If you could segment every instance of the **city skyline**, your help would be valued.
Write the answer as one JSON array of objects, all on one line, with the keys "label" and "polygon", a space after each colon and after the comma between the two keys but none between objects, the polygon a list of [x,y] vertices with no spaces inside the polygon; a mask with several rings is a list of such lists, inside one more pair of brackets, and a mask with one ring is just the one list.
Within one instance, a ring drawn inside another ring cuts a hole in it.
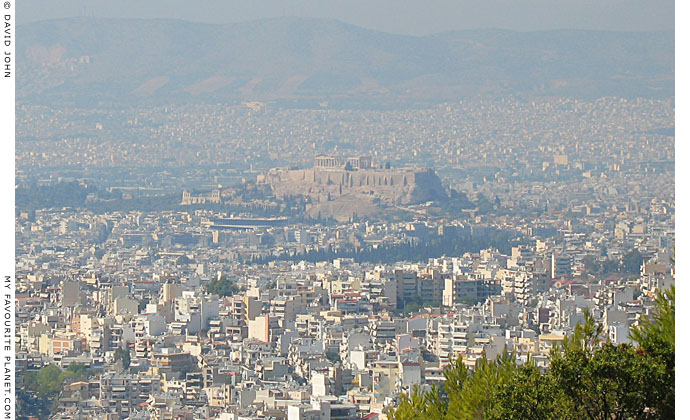
[{"label": "city skyline", "polygon": [[676,414],[675,289],[677,273],[677,206],[676,94],[674,4],[666,1],[524,1],[402,3],[353,1],[234,3],[211,1],[203,8],[180,2],[26,1],[20,10],[17,46],[7,56],[16,70],[13,159],[13,275],[5,277],[5,334],[6,389],[15,391],[14,402],[5,394],[5,411],[23,420],[375,420],[547,418],[671,418]]}]

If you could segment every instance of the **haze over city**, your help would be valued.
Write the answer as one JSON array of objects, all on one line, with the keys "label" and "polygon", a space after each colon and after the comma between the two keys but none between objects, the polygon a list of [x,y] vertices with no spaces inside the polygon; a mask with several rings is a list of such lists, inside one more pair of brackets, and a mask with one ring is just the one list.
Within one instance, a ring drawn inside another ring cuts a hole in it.
[{"label": "haze over city", "polygon": [[389,2],[204,2],[204,7],[176,1],[56,2],[26,0],[18,14],[16,105],[15,202],[17,419],[354,419],[671,418],[675,412],[675,56],[674,3],[666,1]]},{"label": "haze over city", "polygon": [[646,31],[673,30],[675,2],[668,0],[598,0],[573,1],[561,0],[526,0],[522,1],[498,0],[483,2],[464,0],[441,0],[402,2],[391,0],[366,1],[360,0],[340,0],[332,1],[304,0],[296,1],[266,0],[259,2],[231,2],[220,0],[204,1],[203,6],[180,0],[154,0],[143,2],[132,0],[112,1],[96,0],[88,2],[71,0],[57,2],[50,0],[25,0],[17,17],[19,24],[49,19],[82,16],[117,18],[177,19],[205,23],[224,24],[268,18],[287,17],[319,18],[334,19],[371,29],[399,34],[426,35],[445,31],[492,28],[525,31],[567,29],[622,31]]}]

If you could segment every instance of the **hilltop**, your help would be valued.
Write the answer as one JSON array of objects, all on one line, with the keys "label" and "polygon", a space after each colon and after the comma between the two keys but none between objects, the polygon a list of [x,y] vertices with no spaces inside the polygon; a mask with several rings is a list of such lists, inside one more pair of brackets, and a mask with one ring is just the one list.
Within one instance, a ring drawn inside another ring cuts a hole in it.
[{"label": "hilltop", "polygon": [[368,217],[387,210],[418,204],[431,203],[438,205],[447,205],[452,202],[462,208],[471,208],[475,206],[463,195],[449,194],[433,169],[406,168],[384,169],[371,167],[352,170],[334,167],[327,168],[315,166],[309,169],[273,169],[258,177],[257,184],[269,186],[276,199],[283,199],[287,197],[307,197],[311,203],[306,209],[306,215],[313,219],[330,218],[341,221],[359,217]]},{"label": "hilltop", "polygon": [[533,32],[520,32],[501,30],[477,30],[448,32],[427,36],[396,35],[367,29],[334,20],[293,18],[278,18],[223,25],[204,24],[173,20],[115,19],[81,17],[37,22],[19,26],[17,47],[18,63],[17,97],[20,103],[42,103],[60,101],[91,103],[114,101],[131,102],[242,100],[349,99],[393,98],[400,101],[417,100],[450,100],[473,95],[649,96],[668,97],[674,94],[674,32],[613,32],[570,30]]}]

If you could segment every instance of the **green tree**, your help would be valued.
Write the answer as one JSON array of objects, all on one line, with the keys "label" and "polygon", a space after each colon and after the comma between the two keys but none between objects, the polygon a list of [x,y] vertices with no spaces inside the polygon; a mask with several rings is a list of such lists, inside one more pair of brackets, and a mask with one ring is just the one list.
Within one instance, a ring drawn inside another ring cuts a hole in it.
[{"label": "green tree", "polygon": [[36,392],[39,397],[43,399],[53,399],[61,390],[63,378],[61,374],[62,372],[58,366],[51,364],[41,368],[37,373],[34,381],[30,381],[27,385],[28,388]]},{"label": "green tree", "polygon": [[627,253],[622,257],[621,263],[621,267],[624,272],[633,273],[637,273],[639,274],[641,266],[643,263],[643,259],[641,254],[637,249],[633,249]]},{"label": "green tree", "polygon": [[341,359],[340,354],[336,351],[327,351],[325,354],[326,358],[332,362],[337,362],[341,361]]},{"label": "green tree", "polygon": [[227,296],[231,296],[239,292],[240,288],[236,284],[235,282],[229,279],[224,275],[219,278],[214,278],[207,284],[206,289],[208,293],[217,295],[223,297]]},{"label": "green tree", "polygon": [[183,256],[178,257],[176,261],[176,265],[178,266],[185,265],[193,264],[196,262],[195,261],[185,255],[181,255]]},{"label": "green tree", "polygon": [[419,303],[415,302],[410,302],[405,305],[404,309],[404,313],[407,314],[415,313],[419,311],[421,307]]},{"label": "green tree", "polygon": [[659,342],[669,346],[674,352],[675,348],[675,286],[672,285],[668,290],[662,291],[657,295],[654,305],[654,310],[650,316],[645,315],[641,317],[639,325],[631,330],[631,338],[636,342],[646,351],[652,351]]},{"label": "green tree", "polygon": [[602,263],[599,272],[603,274],[607,274],[611,273],[616,272],[620,269],[620,265],[614,260],[607,259],[606,261]]},{"label": "green tree", "polygon": [[588,255],[590,256],[587,256],[582,259],[582,263],[584,266],[585,270],[591,273],[595,273],[599,271],[599,265],[596,260],[594,256]]},{"label": "green tree", "polygon": [[470,306],[472,306],[478,303],[479,301],[478,299],[470,297],[462,297],[464,298],[460,299],[460,303]]},{"label": "green tree", "polygon": [[115,361],[120,360],[122,361],[123,367],[125,370],[129,369],[131,362],[131,357],[129,351],[125,349],[119,348],[118,347],[115,351],[114,358]]},{"label": "green tree", "polygon": [[469,370],[462,361],[462,357],[459,356],[456,360],[451,360],[449,365],[444,372],[444,376],[446,380],[445,385],[445,391],[449,396],[459,394],[463,389],[467,380],[468,380],[470,375]]},{"label": "green tree", "polygon": [[[463,381],[459,392],[448,391],[449,400],[446,418],[450,420],[465,420],[486,418],[487,411],[497,389],[504,383],[509,380],[516,370],[515,362],[506,352],[493,361],[489,361],[484,357],[476,361],[474,371]],[[455,377],[461,380],[464,376],[463,371],[464,367],[460,367],[459,359],[452,368],[461,370]],[[459,384],[457,381],[452,387],[456,389]]]},{"label": "green tree", "polygon": [[602,328],[587,311],[584,323],[577,325],[572,336],[564,340],[563,345],[552,351],[550,369],[544,375],[531,361],[520,367],[505,353],[494,361],[478,360],[472,373],[459,359],[453,361],[444,372],[446,380],[444,387],[445,395],[437,388],[425,391],[416,388],[409,394],[401,395],[398,407],[389,411],[395,420],[438,419],[575,419],[598,420],[666,419],[675,417],[675,288],[659,293],[652,315],[641,318],[640,325],[630,332],[635,344],[614,345],[605,341]]},{"label": "green tree", "polygon": [[429,390],[425,390],[415,385],[410,394],[402,393],[399,398],[399,403],[397,407],[389,412],[390,418],[397,420],[418,420],[441,419],[445,417],[446,403],[440,398],[440,391],[439,387],[435,385]]},{"label": "green tree", "polygon": [[261,240],[261,244],[264,245],[268,247],[273,247],[276,243],[276,237],[271,234],[267,233],[262,236]]},{"label": "green tree", "polygon": [[72,363],[64,370],[53,364],[46,365],[36,372],[32,371],[27,372],[24,379],[25,389],[34,392],[40,398],[46,400],[53,400],[60,392],[63,384],[67,379],[84,376],[88,377],[91,372],[82,365],[76,363]]},{"label": "green tree", "polygon": [[534,364],[530,362],[518,368],[504,383],[498,385],[496,390],[491,399],[486,415],[486,419],[522,420],[520,419],[545,420],[567,418],[572,418],[572,411],[566,407],[558,405],[557,391],[550,376],[542,374]]},{"label": "green tree", "polygon": [[92,373],[83,365],[78,363],[73,362],[67,367],[63,373],[67,377],[71,377],[88,376]]},{"label": "green tree", "polygon": [[675,414],[675,287],[671,286],[669,290],[660,292],[655,299],[654,309],[651,316],[642,316],[639,325],[631,330],[631,339],[638,344],[642,355],[653,359],[661,363],[664,368],[662,386],[653,390],[655,400],[651,402],[651,406],[660,418],[673,418]]},{"label": "green tree", "polygon": [[673,383],[668,383],[663,360],[629,344],[616,345],[602,342],[601,326],[596,324],[588,311],[585,315],[585,324],[577,326],[572,337],[564,340],[563,348],[554,351],[548,374],[563,398],[564,405],[575,407],[575,418],[590,419],[663,419],[659,405],[662,392],[668,392],[669,386],[673,389]]}]

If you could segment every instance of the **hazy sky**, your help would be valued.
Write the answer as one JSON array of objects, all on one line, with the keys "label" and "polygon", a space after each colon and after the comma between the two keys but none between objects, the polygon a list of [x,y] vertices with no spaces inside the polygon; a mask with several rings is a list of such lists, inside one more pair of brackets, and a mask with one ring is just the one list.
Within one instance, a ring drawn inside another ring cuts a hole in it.
[{"label": "hazy sky", "polygon": [[281,16],[333,18],[364,27],[388,32],[421,35],[450,30],[481,28],[496,28],[526,31],[552,29],[590,29],[635,31],[674,29],[674,0],[281,0],[72,0],[23,0],[18,3],[17,23],[74,16],[131,17],[146,18],[172,18],[211,23],[226,23]]}]

